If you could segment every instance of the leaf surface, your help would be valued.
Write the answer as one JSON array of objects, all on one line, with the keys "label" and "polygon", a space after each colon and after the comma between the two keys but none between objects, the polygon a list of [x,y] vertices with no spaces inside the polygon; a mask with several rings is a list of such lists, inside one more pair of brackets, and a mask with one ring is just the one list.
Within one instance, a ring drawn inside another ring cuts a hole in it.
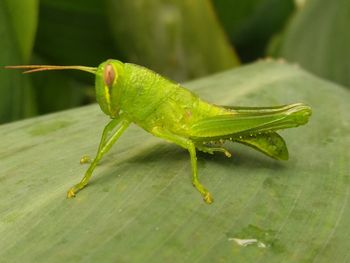
[{"label": "leaf surface", "polygon": [[6,125],[0,127],[0,258],[6,262],[281,262],[345,262],[349,258],[350,212],[349,152],[350,140],[350,92],[342,87],[322,80],[294,66],[273,62],[261,62],[191,82],[185,85],[209,101],[224,105],[251,106],[270,106],[304,101],[313,107],[313,115],[308,125],[282,132],[289,148],[290,160],[286,162],[273,160],[250,148],[239,144],[227,145],[233,155],[231,159],[219,154],[212,155],[198,154],[200,180],[213,194],[216,202],[207,206],[192,186],[190,178],[191,171],[188,152],[152,136],[135,126],[130,127],[98,166],[90,185],[70,201],[65,198],[67,189],[79,180],[87,167],[79,165],[81,155],[95,153],[101,131],[107,120],[96,105],[90,106]]}]

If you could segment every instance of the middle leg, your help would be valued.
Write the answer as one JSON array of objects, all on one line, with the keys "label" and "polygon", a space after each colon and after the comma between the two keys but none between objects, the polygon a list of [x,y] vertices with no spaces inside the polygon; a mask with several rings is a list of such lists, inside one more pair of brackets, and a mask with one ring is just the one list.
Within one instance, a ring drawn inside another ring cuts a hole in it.
[{"label": "middle leg", "polygon": [[188,150],[190,154],[192,170],[192,183],[195,188],[199,191],[202,196],[204,201],[208,204],[210,204],[213,202],[213,198],[209,191],[200,183],[198,176],[196,149],[195,144],[189,139],[172,133],[166,130],[162,129],[158,127],[156,127],[152,130],[152,134],[153,134],[158,137],[162,138],[166,140],[174,143]]}]

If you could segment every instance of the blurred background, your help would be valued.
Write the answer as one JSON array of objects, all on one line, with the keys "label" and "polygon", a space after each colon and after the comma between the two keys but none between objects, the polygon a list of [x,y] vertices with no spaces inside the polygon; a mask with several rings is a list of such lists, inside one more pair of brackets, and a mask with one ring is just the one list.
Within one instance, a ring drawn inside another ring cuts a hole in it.
[{"label": "blurred background", "polygon": [[[268,57],[282,59],[295,63],[321,77],[350,87],[350,0],[344,0],[168,0],[0,0],[0,66],[30,64],[74,65],[96,66],[107,58],[112,58],[143,65],[179,82],[185,81],[201,77]],[[84,105],[95,102],[93,76],[85,73],[62,71],[22,75],[19,71],[0,69],[0,124],[24,118]]]}]

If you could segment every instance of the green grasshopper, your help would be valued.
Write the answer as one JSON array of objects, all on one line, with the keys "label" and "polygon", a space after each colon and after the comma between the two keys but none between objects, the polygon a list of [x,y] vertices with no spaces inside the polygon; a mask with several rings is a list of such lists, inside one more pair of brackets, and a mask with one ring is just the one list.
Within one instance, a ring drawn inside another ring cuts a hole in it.
[{"label": "green grasshopper", "polygon": [[26,69],[25,73],[49,70],[60,70],[71,69],[80,70],[95,74],[96,97],[102,111],[112,119],[104,128],[96,157],[94,158],[81,181],[68,190],[67,198],[75,197],[76,193],[85,187],[88,183],[96,166],[101,159],[109,150],[131,123],[134,123],[153,135],[178,145],[188,150],[190,155],[192,170],[192,182],[194,186],[200,193],[207,204],[213,203],[213,198],[209,191],[200,183],[198,176],[196,150],[208,153],[221,152],[230,157],[229,151],[221,145],[227,140],[248,145],[274,159],[283,160],[288,160],[288,152],[284,139],[275,131],[299,126],[307,123],[311,112],[311,107],[301,103],[272,107],[248,107],[220,106],[211,104],[202,100],[196,95],[179,84],[173,82],[146,68],[135,64],[123,63],[117,60],[107,60],[97,67],[29,65],[25,66],[11,66],[7,68],[15,68]]}]

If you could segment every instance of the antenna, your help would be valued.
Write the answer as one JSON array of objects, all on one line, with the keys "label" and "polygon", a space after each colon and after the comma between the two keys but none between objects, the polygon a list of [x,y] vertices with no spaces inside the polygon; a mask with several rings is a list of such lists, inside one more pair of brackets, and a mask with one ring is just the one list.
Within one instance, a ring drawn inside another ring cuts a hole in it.
[{"label": "antenna", "polygon": [[97,70],[98,69],[94,67],[78,66],[63,66],[43,65],[17,65],[15,66],[5,66],[5,68],[10,69],[24,69],[26,70],[22,73],[32,73],[41,71],[54,70],[67,70],[71,69],[75,70],[79,70],[95,74]]}]

